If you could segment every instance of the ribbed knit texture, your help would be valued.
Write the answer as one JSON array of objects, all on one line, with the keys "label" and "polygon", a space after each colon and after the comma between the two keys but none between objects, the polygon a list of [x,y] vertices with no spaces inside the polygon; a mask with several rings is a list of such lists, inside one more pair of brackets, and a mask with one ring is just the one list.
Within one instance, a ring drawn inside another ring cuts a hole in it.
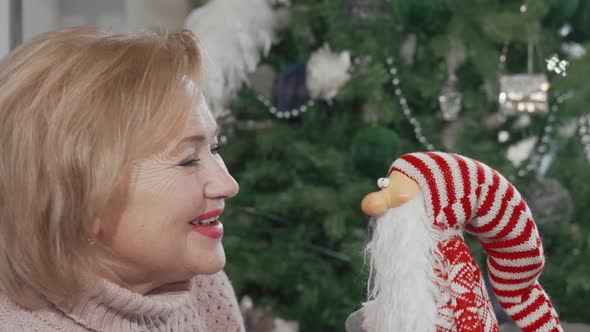
[{"label": "ribbed knit texture", "polygon": [[77,332],[85,331],[124,332],[147,331],[176,332],[240,332],[244,331],[243,322],[232,286],[223,271],[209,276],[197,276],[192,280],[190,289],[182,292],[143,296],[106,281],[99,282],[89,294],[88,301],[72,309],[65,309],[57,306],[31,311],[17,306],[5,296],[0,295],[0,331],[5,332],[21,331],[44,332],[60,331]]},{"label": "ribbed knit texture", "polygon": [[451,299],[444,303],[437,303],[441,322],[438,326],[438,332],[463,331],[498,331],[498,326],[489,302],[481,274],[461,235],[463,230],[476,236],[488,256],[487,265],[492,287],[501,305],[524,332],[543,331],[562,331],[557,314],[548,297],[537,280],[544,268],[544,255],[540,237],[529,208],[515,187],[496,171],[484,164],[460,155],[435,152],[405,154],[394,162],[389,172],[398,171],[417,181],[423,193],[428,217],[441,232],[451,234],[439,247],[445,258],[445,271],[439,271],[450,283]]}]

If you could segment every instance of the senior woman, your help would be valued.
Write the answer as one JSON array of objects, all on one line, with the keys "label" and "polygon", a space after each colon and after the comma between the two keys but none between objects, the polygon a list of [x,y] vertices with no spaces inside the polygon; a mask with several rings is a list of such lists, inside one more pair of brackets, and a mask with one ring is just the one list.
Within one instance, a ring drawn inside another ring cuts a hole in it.
[{"label": "senior woman", "polygon": [[244,331],[243,323],[232,286],[223,272],[225,256],[222,244],[223,227],[220,221],[226,200],[238,193],[238,185],[228,172],[218,152],[216,124],[199,91],[200,55],[196,40],[191,33],[116,35],[89,28],[73,28],[43,34],[19,47],[0,63],[0,331]]}]

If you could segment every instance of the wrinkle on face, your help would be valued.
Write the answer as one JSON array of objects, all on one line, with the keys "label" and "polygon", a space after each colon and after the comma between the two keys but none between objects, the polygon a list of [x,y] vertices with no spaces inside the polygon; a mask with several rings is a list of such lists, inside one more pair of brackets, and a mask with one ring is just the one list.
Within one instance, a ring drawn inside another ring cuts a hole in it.
[{"label": "wrinkle on face", "polygon": [[174,189],[174,183],[179,175],[175,170],[177,166],[170,161],[166,161],[160,158],[153,157],[146,160],[139,165],[135,166],[133,171],[131,180],[133,186],[137,186],[142,191],[146,193],[152,193],[155,199],[164,195],[172,194]]}]

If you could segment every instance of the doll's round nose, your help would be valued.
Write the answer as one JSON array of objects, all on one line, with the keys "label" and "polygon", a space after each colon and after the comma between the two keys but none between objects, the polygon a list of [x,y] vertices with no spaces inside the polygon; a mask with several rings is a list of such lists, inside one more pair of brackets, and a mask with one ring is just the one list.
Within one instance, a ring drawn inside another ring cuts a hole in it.
[{"label": "doll's round nose", "polygon": [[383,191],[374,192],[369,194],[364,197],[361,203],[361,208],[364,213],[370,217],[374,217],[379,216],[385,213],[389,207],[388,206],[388,201],[385,196]]}]

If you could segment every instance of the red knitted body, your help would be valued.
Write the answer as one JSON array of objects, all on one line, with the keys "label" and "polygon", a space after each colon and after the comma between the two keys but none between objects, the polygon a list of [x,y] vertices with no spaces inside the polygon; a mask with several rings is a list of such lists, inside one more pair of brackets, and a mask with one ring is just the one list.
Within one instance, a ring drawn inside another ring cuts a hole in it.
[{"label": "red knitted body", "polygon": [[[482,163],[459,155],[436,152],[406,154],[394,162],[389,173],[395,170],[404,173],[418,183],[424,195],[427,216],[440,231],[458,235],[464,230],[476,236],[488,256],[488,270],[493,290],[505,310],[524,332],[543,331],[562,331],[558,317],[547,295],[537,280],[544,267],[544,256],[541,241],[529,208],[514,186],[496,171]],[[443,277],[450,289],[451,299],[445,303],[438,303],[439,326],[437,331],[497,331],[498,327],[482,280],[481,273],[461,236],[455,235],[438,245],[445,258]]]},{"label": "red knitted body", "polygon": [[443,271],[436,271],[441,279],[448,281],[447,285],[440,285],[443,290],[449,297],[445,303],[437,303],[439,322],[437,328],[437,332],[499,332],[498,324],[490,302],[482,275],[469,249],[461,236],[453,236],[452,238],[439,244],[439,249],[444,257]]}]

